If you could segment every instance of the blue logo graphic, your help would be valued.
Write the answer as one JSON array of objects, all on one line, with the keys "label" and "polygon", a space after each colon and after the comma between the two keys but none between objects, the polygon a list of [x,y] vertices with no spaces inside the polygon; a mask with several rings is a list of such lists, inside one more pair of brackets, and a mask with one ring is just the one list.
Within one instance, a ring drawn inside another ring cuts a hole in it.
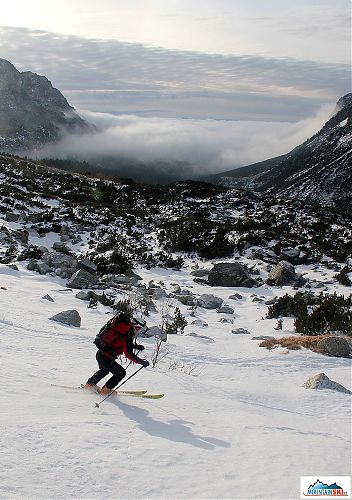
[{"label": "blue logo graphic", "polygon": [[337,485],[336,482],[329,485],[322,482],[318,479],[315,483],[309,486],[306,494],[303,495],[308,496],[346,496],[346,494],[341,486]]}]

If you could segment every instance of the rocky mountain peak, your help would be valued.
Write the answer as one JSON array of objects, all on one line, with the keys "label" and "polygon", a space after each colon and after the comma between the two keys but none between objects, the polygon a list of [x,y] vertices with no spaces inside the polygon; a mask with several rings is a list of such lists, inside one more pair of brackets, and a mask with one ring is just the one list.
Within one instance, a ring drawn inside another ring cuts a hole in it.
[{"label": "rocky mountain peak", "polygon": [[349,93],[345,95],[338,100],[337,105],[338,108],[341,109],[347,106],[351,106],[352,104],[352,93]]},{"label": "rocky mountain peak", "polygon": [[81,118],[58,89],[54,88],[49,80],[45,77],[29,71],[20,73],[9,61],[0,58],[0,150],[11,152],[25,152],[39,148],[48,143],[57,141],[65,133],[84,132],[91,131],[95,128]]},{"label": "rocky mountain peak", "polygon": [[352,92],[345,95],[338,100],[335,113],[318,132],[309,139],[286,154],[281,156],[212,176],[211,180],[227,186],[238,187],[294,199],[306,200],[327,206],[351,215],[352,197],[351,198],[352,171]]}]

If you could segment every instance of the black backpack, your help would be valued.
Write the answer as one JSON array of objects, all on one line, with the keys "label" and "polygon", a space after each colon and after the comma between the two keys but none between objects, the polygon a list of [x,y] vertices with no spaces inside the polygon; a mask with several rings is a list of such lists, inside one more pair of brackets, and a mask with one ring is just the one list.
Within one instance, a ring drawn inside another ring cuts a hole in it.
[{"label": "black backpack", "polygon": [[116,322],[116,321],[120,320],[120,313],[116,313],[108,322],[102,326],[95,338],[93,342],[97,347],[99,349],[105,348],[104,349],[108,348],[108,346],[104,341],[105,334],[109,332],[111,328]]},{"label": "black backpack", "polygon": [[130,321],[135,326],[146,327],[146,322],[135,319],[125,313],[121,312],[117,312],[107,323],[103,325],[103,326],[98,333],[94,341],[93,342],[97,347],[99,349],[109,350],[109,343],[104,342],[104,338],[109,331],[112,327],[114,325],[118,322]]}]

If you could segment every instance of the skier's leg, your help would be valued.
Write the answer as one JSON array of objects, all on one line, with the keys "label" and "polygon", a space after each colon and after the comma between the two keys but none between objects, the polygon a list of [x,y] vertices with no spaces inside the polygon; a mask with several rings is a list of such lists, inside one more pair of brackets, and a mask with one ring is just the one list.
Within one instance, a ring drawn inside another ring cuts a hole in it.
[{"label": "skier's leg", "polygon": [[87,380],[86,385],[90,386],[94,386],[98,384],[98,382],[110,373],[109,364],[110,360],[103,355],[99,350],[96,355],[96,358],[99,366],[99,370],[96,372]]},{"label": "skier's leg", "polygon": [[126,370],[120,365],[114,361],[112,361],[109,370],[113,375],[106,383],[103,388],[107,388],[109,390],[113,390],[117,385],[126,375]]}]

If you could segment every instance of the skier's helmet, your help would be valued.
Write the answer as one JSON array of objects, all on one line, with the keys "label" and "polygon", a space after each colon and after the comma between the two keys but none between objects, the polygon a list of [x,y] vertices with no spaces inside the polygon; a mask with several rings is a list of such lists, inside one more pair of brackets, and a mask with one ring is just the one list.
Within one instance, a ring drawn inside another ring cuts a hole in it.
[{"label": "skier's helmet", "polygon": [[119,321],[124,322],[130,322],[132,319],[132,311],[124,311],[120,313],[118,317]]}]

